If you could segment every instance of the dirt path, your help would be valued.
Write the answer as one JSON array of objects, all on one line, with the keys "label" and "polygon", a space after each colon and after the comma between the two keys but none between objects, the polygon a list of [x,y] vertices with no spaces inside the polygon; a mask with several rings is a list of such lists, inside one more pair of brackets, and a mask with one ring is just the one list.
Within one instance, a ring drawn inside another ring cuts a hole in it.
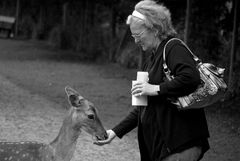
[{"label": "dirt path", "polygon": [[[0,75],[0,87],[1,91],[0,96],[0,123],[1,121],[0,128],[1,129],[0,136],[0,141],[37,141],[46,143],[52,141],[57,134],[62,122],[64,116],[66,111],[59,105],[44,98],[38,95],[34,95],[25,90],[21,89],[4,78]],[[122,140],[117,139],[110,145],[102,147],[97,146],[92,144],[91,137],[87,134],[83,132],[78,140],[77,149],[74,156],[73,161],[107,161],[109,160],[114,161],[139,160],[139,156],[137,148],[133,148],[133,141],[129,140],[128,137]]]},{"label": "dirt path", "polygon": [[209,127],[210,135],[211,136],[209,140],[211,148],[206,154],[204,159],[202,160],[205,161],[240,161],[240,136],[232,131],[231,127],[227,127],[223,124],[221,116],[219,116],[207,113],[207,118]]}]

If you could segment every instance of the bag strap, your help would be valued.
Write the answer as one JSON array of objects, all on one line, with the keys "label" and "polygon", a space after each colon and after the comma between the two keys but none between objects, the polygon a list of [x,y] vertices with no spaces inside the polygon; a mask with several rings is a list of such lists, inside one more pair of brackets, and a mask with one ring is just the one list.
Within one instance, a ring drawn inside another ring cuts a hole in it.
[{"label": "bag strap", "polygon": [[171,39],[167,41],[168,42],[164,45],[163,54],[163,66],[165,74],[170,74],[171,72],[166,63],[166,56],[165,51],[166,53],[166,47],[171,41],[176,40],[180,41],[182,45],[183,44],[186,48],[189,52],[190,52],[193,57],[194,61],[198,62],[196,63],[201,63],[201,60],[194,54],[193,53],[189,48],[181,39],[175,38],[171,38]]}]

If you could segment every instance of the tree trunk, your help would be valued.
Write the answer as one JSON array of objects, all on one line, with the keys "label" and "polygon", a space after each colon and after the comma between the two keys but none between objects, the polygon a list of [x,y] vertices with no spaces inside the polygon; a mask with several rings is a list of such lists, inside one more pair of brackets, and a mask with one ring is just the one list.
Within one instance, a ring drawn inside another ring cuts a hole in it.
[{"label": "tree trunk", "polygon": [[64,29],[66,28],[67,24],[67,14],[68,10],[67,12],[68,8],[68,2],[67,2],[63,4],[63,10],[62,21],[62,25]]},{"label": "tree trunk", "polygon": [[131,28],[127,27],[123,36],[118,46],[116,54],[119,55],[120,54],[122,49],[126,46],[127,42],[128,36],[131,34],[130,29]]},{"label": "tree trunk", "polygon": [[95,0],[91,0],[90,3],[91,1],[90,6],[90,25],[93,27],[95,24],[95,16],[96,4]]},{"label": "tree trunk", "polygon": [[116,61],[114,60],[115,56],[115,52],[116,53],[114,48],[114,44],[116,37],[116,9],[114,4],[112,4],[111,9],[111,41],[112,45],[111,45],[112,47],[110,49],[109,56],[109,60],[112,61]]},{"label": "tree trunk", "polygon": [[84,40],[84,32],[85,26],[84,22],[85,14],[85,1],[81,1],[80,4],[80,9],[79,7],[80,11],[79,20],[80,21],[82,25],[79,26],[80,29],[79,30],[80,36],[79,34],[79,39],[78,43],[77,50],[81,50],[83,46]]},{"label": "tree trunk", "polygon": [[89,20],[89,9],[90,11],[89,6],[89,0],[86,0],[85,3],[85,9],[84,18],[84,22],[85,26],[84,31],[85,34],[88,34],[89,26],[89,22],[88,24]]},{"label": "tree trunk", "polygon": [[116,36],[116,9],[114,5],[115,4],[112,4],[111,11],[111,22],[112,34],[112,38],[115,38]]},{"label": "tree trunk", "polygon": [[186,14],[185,21],[185,27],[184,40],[187,45],[189,40],[190,26],[190,20],[191,6],[191,0],[187,0]]},{"label": "tree trunk", "polygon": [[[231,52],[230,58],[229,75],[228,83],[230,87],[229,91],[230,90],[232,90],[236,89],[233,87],[232,86],[233,82],[233,76],[234,72],[233,74],[234,68],[234,62],[235,58],[234,60],[236,53],[236,46],[237,38],[238,32],[237,34],[238,24],[238,12],[237,14],[238,10],[238,6],[239,6],[238,0],[235,0],[233,5],[234,9],[234,13],[233,28],[232,35]],[[231,88],[231,87],[233,88],[231,89]]]},{"label": "tree trunk", "polygon": [[15,23],[15,36],[18,36],[18,25],[19,19],[20,5],[20,0],[17,0],[16,6],[16,10]]}]

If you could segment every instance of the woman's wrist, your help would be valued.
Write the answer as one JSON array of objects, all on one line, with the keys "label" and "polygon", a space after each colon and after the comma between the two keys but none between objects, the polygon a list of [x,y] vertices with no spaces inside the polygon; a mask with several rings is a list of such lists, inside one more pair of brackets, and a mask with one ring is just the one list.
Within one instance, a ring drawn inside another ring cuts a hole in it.
[{"label": "woman's wrist", "polygon": [[157,96],[159,94],[160,90],[160,85],[154,85],[154,92]]},{"label": "woman's wrist", "polygon": [[160,86],[158,85],[150,85],[151,87],[151,89],[149,89],[149,93],[147,95],[151,96],[155,96],[159,95],[160,90]]},{"label": "woman's wrist", "polygon": [[156,85],[155,90],[158,92],[156,93],[160,92],[160,85]]}]

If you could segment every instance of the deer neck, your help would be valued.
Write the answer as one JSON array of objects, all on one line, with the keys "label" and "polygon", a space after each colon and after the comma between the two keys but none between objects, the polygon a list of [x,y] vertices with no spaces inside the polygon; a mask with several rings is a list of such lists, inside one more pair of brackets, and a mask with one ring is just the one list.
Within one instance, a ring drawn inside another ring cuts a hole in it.
[{"label": "deer neck", "polygon": [[57,160],[66,161],[70,161],[73,156],[74,152],[76,148],[77,140],[80,133],[81,132],[80,127],[77,128],[72,125],[72,121],[71,117],[67,117],[63,122],[63,124],[60,130],[58,135],[50,144],[50,145],[53,149],[55,153],[55,158],[56,156]]}]

